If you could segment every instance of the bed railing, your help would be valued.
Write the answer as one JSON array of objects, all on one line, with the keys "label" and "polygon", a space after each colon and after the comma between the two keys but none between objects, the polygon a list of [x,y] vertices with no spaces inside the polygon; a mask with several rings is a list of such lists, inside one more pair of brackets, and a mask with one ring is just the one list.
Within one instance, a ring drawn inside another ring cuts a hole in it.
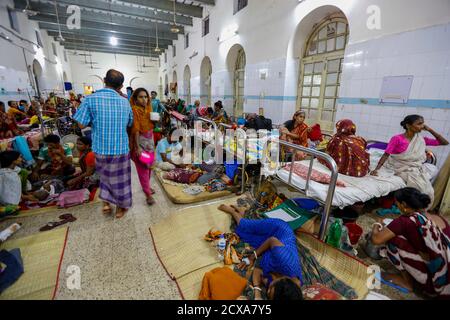
[{"label": "bed railing", "polygon": [[272,141],[272,142],[279,143],[279,145],[287,148],[291,148],[295,151],[300,151],[310,156],[310,161],[308,173],[306,180],[305,189],[302,189],[292,183],[292,179],[294,172],[295,156],[292,157],[288,181],[286,182],[275,175],[276,179],[280,181],[308,196],[308,194],[311,178],[314,162],[316,158],[324,160],[328,165],[331,170],[330,184],[329,185],[327,195],[325,202],[315,199],[324,205],[324,209],[321,222],[319,236],[321,240],[325,240],[325,238],[332,206],[338,175],[338,168],[333,158],[329,155],[323,152],[301,146],[280,140]]}]

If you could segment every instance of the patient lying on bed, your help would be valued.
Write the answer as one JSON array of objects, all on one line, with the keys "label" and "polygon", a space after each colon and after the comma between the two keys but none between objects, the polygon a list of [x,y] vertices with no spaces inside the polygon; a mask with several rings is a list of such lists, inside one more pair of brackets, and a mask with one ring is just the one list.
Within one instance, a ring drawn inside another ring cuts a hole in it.
[{"label": "patient lying on bed", "polygon": [[262,299],[262,288],[267,289],[267,297],[272,300],[302,300],[302,293],[301,289],[302,273],[295,235],[287,223],[281,220],[275,219],[255,220],[243,219],[243,213],[237,207],[222,205],[218,209],[231,215],[238,225],[236,232],[243,241],[250,244],[255,250],[252,254],[248,256],[248,263],[244,261],[237,267],[243,269],[254,266],[252,277],[252,283],[255,293],[255,299]]}]

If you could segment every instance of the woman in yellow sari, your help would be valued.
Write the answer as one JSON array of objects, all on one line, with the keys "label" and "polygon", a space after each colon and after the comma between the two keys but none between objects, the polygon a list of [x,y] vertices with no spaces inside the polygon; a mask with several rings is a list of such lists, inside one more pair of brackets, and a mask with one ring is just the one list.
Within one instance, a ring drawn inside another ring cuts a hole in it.
[{"label": "woman in yellow sari", "polygon": [[130,147],[131,157],[135,164],[142,188],[147,198],[147,204],[152,206],[155,202],[152,196],[154,193],[150,186],[151,171],[151,166],[142,162],[140,158],[143,152],[154,155],[154,144],[153,133],[154,125],[150,118],[152,110],[150,95],[147,90],[143,88],[139,88],[134,91],[130,101],[132,108],[134,119],[130,134]]}]

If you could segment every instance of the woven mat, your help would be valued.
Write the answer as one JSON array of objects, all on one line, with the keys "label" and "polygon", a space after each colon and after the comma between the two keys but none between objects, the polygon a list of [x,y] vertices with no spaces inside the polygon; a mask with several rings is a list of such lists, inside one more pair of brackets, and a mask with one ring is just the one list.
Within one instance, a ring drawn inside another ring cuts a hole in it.
[{"label": "woven mat", "polygon": [[60,228],[52,231],[44,232],[20,239],[13,240],[9,240],[0,246],[1,249],[10,250],[16,248],[20,248],[24,266],[24,272],[20,278],[0,295],[0,300],[49,300],[53,299],[57,289],[59,272],[60,265],[63,257],[68,232],[68,228]]},{"label": "woven mat", "polygon": [[[218,262],[216,251],[210,244],[203,240],[203,236],[212,228],[225,232],[229,231],[231,217],[217,210],[219,204],[236,204],[237,197],[220,201],[213,204],[192,207],[180,210],[160,223],[150,228],[157,254],[161,262],[168,273],[176,282],[184,299],[191,300],[197,299],[203,277],[205,273],[219,267],[223,267],[223,264]],[[298,238],[302,244],[308,248],[322,266],[342,281],[354,289],[358,295],[358,299],[364,299],[368,293],[368,289],[366,285],[368,277],[366,264],[318,240],[314,237],[305,233],[299,233]]]},{"label": "woven mat", "polygon": [[[56,206],[50,206],[41,208],[26,210],[21,210],[18,215],[13,215],[5,217],[4,219],[15,219],[19,218],[30,217],[42,214],[54,212],[61,210],[58,206],[54,205]],[[97,204],[101,202],[101,200],[99,197],[100,192],[98,191],[101,189],[97,189],[97,191],[93,201],[88,202],[82,205],[84,206]]]},{"label": "woven mat", "polygon": [[204,235],[212,228],[225,232],[230,230],[231,217],[217,209],[221,204],[235,204],[237,197],[206,205],[196,206],[180,210],[166,219],[150,228],[151,233],[157,254],[169,275],[174,279],[178,279],[192,272],[217,263],[218,261],[217,255],[214,247],[203,239]]},{"label": "woven mat", "polygon": [[230,191],[220,191],[211,193],[207,191],[201,193],[197,195],[190,195],[183,192],[184,189],[190,185],[186,185],[171,183],[166,183],[159,172],[155,174],[161,186],[171,201],[176,204],[191,204],[211,200],[233,195]]},{"label": "woven mat", "polygon": [[181,293],[183,299],[188,300],[198,300],[199,294],[201,290],[202,285],[202,281],[205,274],[206,273],[214,269],[224,267],[223,263],[218,263],[211,265],[201,269],[197,270],[186,275],[177,280],[177,283]]},{"label": "woven mat", "polygon": [[300,242],[306,247],[311,250],[311,254],[316,258],[320,265],[327,269],[330,272],[337,278],[355,290],[358,295],[359,300],[365,299],[365,298],[369,291],[367,285],[367,281],[370,275],[366,272],[368,266],[361,261],[320,241],[311,235],[304,233],[300,233],[297,237]]}]

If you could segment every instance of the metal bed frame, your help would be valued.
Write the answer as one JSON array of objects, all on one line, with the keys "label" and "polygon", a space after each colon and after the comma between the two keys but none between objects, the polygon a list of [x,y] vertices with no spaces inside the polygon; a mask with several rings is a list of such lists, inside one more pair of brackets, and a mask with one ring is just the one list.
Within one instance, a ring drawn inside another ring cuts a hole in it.
[{"label": "metal bed frame", "polygon": [[323,152],[313,149],[304,147],[281,140],[275,141],[281,146],[294,149],[296,151],[300,151],[310,156],[310,162],[308,174],[306,180],[306,184],[305,189],[300,188],[292,183],[292,178],[295,160],[294,156],[290,162],[291,166],[289,174],[289,178],[287,182],[278,177],[276,174],[272,177],[303,194],[307,197],[312,198],[308,194],[312,171],[315,159],[322,159],[328,164],[331,169],[331,173],[330,182],[327,195],[325,202],[318,199],[313,199],[324,205],[324,210],[322,216],[319,237],[321,240],[325,240],[326,232],[332,207],[332,203],[338,178],[338,171],[337,164],[331,156]]}]

